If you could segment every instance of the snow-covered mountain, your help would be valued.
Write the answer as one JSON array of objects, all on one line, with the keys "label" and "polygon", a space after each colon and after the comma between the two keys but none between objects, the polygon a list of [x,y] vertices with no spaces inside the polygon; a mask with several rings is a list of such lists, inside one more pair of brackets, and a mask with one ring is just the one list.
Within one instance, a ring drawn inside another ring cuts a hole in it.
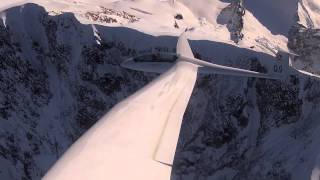
[{"label": "snow-covered mountain", "polygon": [[[320,2],[316,0],[261,0],[257,1],[243,0],[203,0],[199,1],[185,0],[170,1],[158,0],[49,0],[16,1],[3,0],[0,4],[0,173],[0,179],[39,179],[72,143],[115,104],[149,82],[156,74],[142,73],[124,69],[118,66],[125,58],[155,48],[174,52],[177,36],[188,27],[192,47],[197,57],[222,64],[261,71],[265,71],[279,49],[289,50],[301,56],[292,57],[293,66],[299,69],[320,75]],[[199,76],[196,87],[186,113],[173,169],[172,180],[222,180],[268,179],[283,180],[318,180],[320,173],[320,121],[320,80],[314,75],[304,72],[289,76],[283,81],[221,76]]]}]

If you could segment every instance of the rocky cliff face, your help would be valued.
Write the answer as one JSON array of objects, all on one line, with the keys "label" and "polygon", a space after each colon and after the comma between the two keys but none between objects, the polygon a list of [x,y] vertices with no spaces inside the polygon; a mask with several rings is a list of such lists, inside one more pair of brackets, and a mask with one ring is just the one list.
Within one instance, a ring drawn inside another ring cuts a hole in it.
[{"label": "rocky cliff face", "polygon": [[[52,16],[41,7],[32,3],[7,10],[5,20],[0,21],[0,164],[0,179],[39,179],[72,143],[114,105],[153,79],[157,75],[125,70],[118,65],[127,57],[134,55],[152,46],[175,48],[176,37],[163,36],[157,37],[126,28],[81,24],[70,12]],[[320,165],[317,161],[320,149],[319,143],[320,80],[296,72],[282,81],[221,76],[199,76],[197,83],[185,116],[174,166],[172,179],[183,180],[193,179],[202,180],[226,179],[230,180],[255,179],[295,180],[308,179]],[[219,63],[261,71],[265,70],[263,63],[257,61],[274,59],[270,55],[222,43],[201,40],[191,42],[192,47],[197,55],[205,59],[218,59]],[[291,31],[289,46],[301,55],[296,61],[316,71],[318,54],[317,30],[298,28]],[[132,43],[139,39],[139,45]]]},{"label": "rocky cliff face", "polygon": [[[29,4],[22,7],[13,8],[7,11],[6,24],[0,24],[0,47],[1,57],[0,86],[1,90],[0,107],[1,117],[0,154],[0,175],[1,179],[39,179],[56,159],[86,130],[116,103],[120,100],[129,95],[149,81],[151,78],[137,72],[128,72],[118,66],[124,56],[132,55],[133,51],[120,42],[104,42],[100,45],[96,44],[92,33],[82,32],[87,28],[82,25],[70,14],[58,16],[49,16],[43,8],[33,4]],[[20,21],[24,16],[32,14],[26,21]],[[85,42],[81,42],[82,38],[90,38]],[[37,29],[32,29],[35,24]]]},{"label": "rocky cliff face", "polygon": [[242,33],[243,25],[243,17],[245,14],[245,9],[244,5],[243,0],[235,0],[237,1],[232,1],[227,7],[223,9],[217,19],[218,23],[222,24],[226,24],[229,32],[230,32],[230,39],[236,43],[238,43],[243,38],[244,34]]},{"label": "rocky cliff face", "polygon": [[300,56],[295,57],[293,60],[294,65],[299,69],[303,69],[309,72],[315,73],[316,74],[320,74],[319,60],[320,54],[320,30],[318,29],[313,29],[307,28],[302,25],[295,25],[290,31],[290,33],[288,47],[296,52]]}]

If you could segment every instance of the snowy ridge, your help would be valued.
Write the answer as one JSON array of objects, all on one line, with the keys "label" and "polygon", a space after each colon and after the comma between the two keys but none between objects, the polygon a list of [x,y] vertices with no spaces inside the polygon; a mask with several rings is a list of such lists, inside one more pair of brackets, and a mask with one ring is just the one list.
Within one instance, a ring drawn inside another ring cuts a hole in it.
[{"label": "snowy ridge", "polygon": [[318,28],[319,30],[320,26],[320,6],[320,2],[315,0],[300,0],[298,5],[299,9],[298,8],[299,23],[305,26],[306,27],[315,29]]},{"label": "snowy ridge", "polygon": [[[205,39],[232,44],[234,44],[228,29],[228,24],[222,23],[217,20],[217,17],[221,15],[223,9],[228,9],[229,3],[223,2],[219,0],[211,0],[207,2],[197,2],[186,0],[176,2],[174,6],[171,5],[165,1],[152,1],[148,0],[132,1],[105,1],[101,2],[95,1],[71,1],[67,0],[59,1],[35,0],[28,2],[33,2],[44,6],[48,12],[55,14],[60,14],[63,12],[69,12],[74,13],[77,18],[81,23],[90,24],[98,24],[106,26],[123,26],[135,29],[153,35],[178,35],[186,28],[192,28],[194,32],[191,35],[190,39]],[[273,41],[284,49],[286,48],[286,39],[283,37],[278,35],[274,35],[266,29],[266,27],[258,21],[253,19],[249,12],[244,17],[244,29],[245,39],[239,45],[242,47],[256,46],[254,39],[258,36],[263,36]],[[110,15],[106,18],[103,9],[109,9],[118,12],[125,12],[141,20],[135,20],[135,24],[130,21],[125,22],[121,16],[116,16]],[[183,19],[179,20],[173,19],[178,14],[183,14]],[[226,15],[226,22],[231,18],[230,15]],[[178,27],[178,28],[173,27],[176,22]],[[257,51],[264,51],[258,48],[257,48]],[[94,14],[95,18],[89,14]],[[235,9],[231,9],[231,11],[235,11]],[[256,31],[253,30],[253,26]]]},{"label": "snowy ridge", "polygon": [[[190,44],[198,58],[225,65],[265,72],[269,62],[274,60],[274,49],[287,49],[287,45],[300,56],[293,58],[293,65],[299,69],[319,74],[319,30],[310,28],[312,23],[313,28],[319,28],[317,1],[284,1],[275,8],[269,4],[265,5],[266,10],[262,11],[251,1],[243,1],[245,13],[236,14],[237,7],[227,0],[208,0],[209,7],[195,1],[177,0],[174,5],[166,1],[141,0],[137,1],[63,0],[58,1],[34,0],[34,4],[21,5],[26,2],[1,1],[0,26],[0,179],[40,179],[48,169],[77,138],[100,118],[115,104],[140,88],[157,75],[124,70],[118,65],[127,57],[133,56],[142,51],[149,51],[151,47],[175,50],[176,36],[188,27],[191,38]],[[319,173],[319,127],[320,83],[318,78],[297,72],[283,81],[264,80],[252,78],[243,78],[214,75],[199,77],[185,115],[178,150],[174,164],[172,178],[177,180],[202,179],[206,180],[225,179],[284,179],[298,180],[311,178],[316,179]],[[291,10],[280,19],[271,18],[273,10],[279,12],[289,6]],[[292,21],[279,29],[275,25],[292,18],[298,12],[300,18]],[[244,36],[237,43],[231,38],[231,32],[241,32]],[[88,11],[98,15],[98,19],[86,17]],[[117,22],[104,22],[99,19],[114,18]],[[130,16],[138,20],[132,22]],[[302,11],[301,2],[305,7]]]}]

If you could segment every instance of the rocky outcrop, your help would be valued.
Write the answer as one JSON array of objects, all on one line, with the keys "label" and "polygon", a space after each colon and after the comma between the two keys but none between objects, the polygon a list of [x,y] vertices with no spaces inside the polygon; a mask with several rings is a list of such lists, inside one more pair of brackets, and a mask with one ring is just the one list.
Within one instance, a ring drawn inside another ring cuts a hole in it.
[{"label": "rocky outcrop", "polygon": [[[75,140],[117,102],[150,80],[141,73],[131,72],[126,72],[118,66],[125,56],[133,55],[134,51],[128,48],[121,42],[106,42],[102,40],[100,45],[96,44],[93,34],[82,34],[88,27],[81,25],[72,14],[63,14],[56,16],[49,16],[44,9],[34,4],[27,4],[22,8],[18,7],[7,10],[6,25],[0,24],[0,125],[1,129],[0,138],[0,179],[40,179],[52,164],[66,149]],[[16,21],[31,12],[35,12],[27,23],[39,25],[36,30],[44,30],[35,35]],[[90,40],[81,42],[81,38]]]},{"label": "rocky outcrop", "polygon": [[320,55],[320,29],[311,29],[307,28],[302,25],[296,25],[290,30],[289,37],[288,47],[300,56],[298,56],[294,57],[293,61],[293,65],[300,69],[306,70],[306,71],[320,75],[319,65],[320,61],[319,59]]},{"label": "rocky outcrop", "polygon": [[[100,9],[102,10],[97,12],[91,11],[86,13],[85,16],[87,18],[95,22],[106,23],[116,23],[119,21],[116,19],[120,18],[123,22],[124,19],[127,23],[132,23],[138,21],[139,21],[140,18],[137,17],[124,11],[120,12],[112,9],[106,8],[101,6]],[[121,21],[120,23],[122,23]]]},{"label": "rocky outcrop", "polygon": [[226,24],[228,29],[230,33],[230,39],[236,43],[238,43],[244,36],[243,32],[242,34],[243,24],[243,17],[245,13],[245,8],[243,4],[243,0],[235,0],[237,1],[232,1],[227,7],[223,9],[217,19],[217,22],[220,24]]}]

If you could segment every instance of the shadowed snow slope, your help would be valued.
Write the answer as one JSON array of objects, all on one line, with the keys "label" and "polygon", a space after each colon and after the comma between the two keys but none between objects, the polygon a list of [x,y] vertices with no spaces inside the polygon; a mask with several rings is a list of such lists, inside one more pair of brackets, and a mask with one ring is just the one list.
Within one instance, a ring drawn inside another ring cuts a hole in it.
[{"label": "shadowed snow slope", "polygon": [[296,13],[298,9],[298,0],[261,0],[257,1],[251,0],[246,0],[248,1],[244,1],[246,9],[249,11],[265,26],[274,34],[281,34],[287,36],[290,29],[292,25],[294,25],[296,21],[295,16],[296,18]]},{"label": "shadowed snow slope", "polygon": [[[265,72],[269,62],[275,59],[268,50],[260,46],[262,41],[285,48],[286,44],[286,36],[272,35],[261,19],[255,17],[254,7],[243,16],[251,25],[244,23],[244,39],[237,44],[230,40],[230,35],[225,25],[217,24],[213,21],[206,24],[200,25],[197,14],[182,1],[178,1],[175,8],[159,1],[121,1],[105,3],[102,8],[93,3],[83,2],[59,1],[41,1],[42,6],[31,4],[15,7],[2,12],[0,16],[0,179],[40,179],[52,165],[74,141],[118,102],[136,91],[155,78],[155,74],[148,74],[123,69],[118,65],[126,58],[148,50],[152,47],[163,48],[174,51],[178,35],[187,27],[194,27],[190,32],[192,49],[197,57],[217,63]],[[186,112],[173,168],[172,179],[177,180],[254,179],[265,180],[276,179],[307,180],[318,175],[320,146],[319,137],[320,95],[320,81],[305,74],[298,73],[281,81],[214,75],[198,77],[196,85]],[[299,26],[290,33],[290,46],[301,55],[295,62],[305,69],[309,68],[316,70],[319,65],[318,30],[305,29]],[[182,13],[184,20],[178,20],[173,17],[178,13]],[[174,27],[174,21],[179,25],[179,30]]]}]

